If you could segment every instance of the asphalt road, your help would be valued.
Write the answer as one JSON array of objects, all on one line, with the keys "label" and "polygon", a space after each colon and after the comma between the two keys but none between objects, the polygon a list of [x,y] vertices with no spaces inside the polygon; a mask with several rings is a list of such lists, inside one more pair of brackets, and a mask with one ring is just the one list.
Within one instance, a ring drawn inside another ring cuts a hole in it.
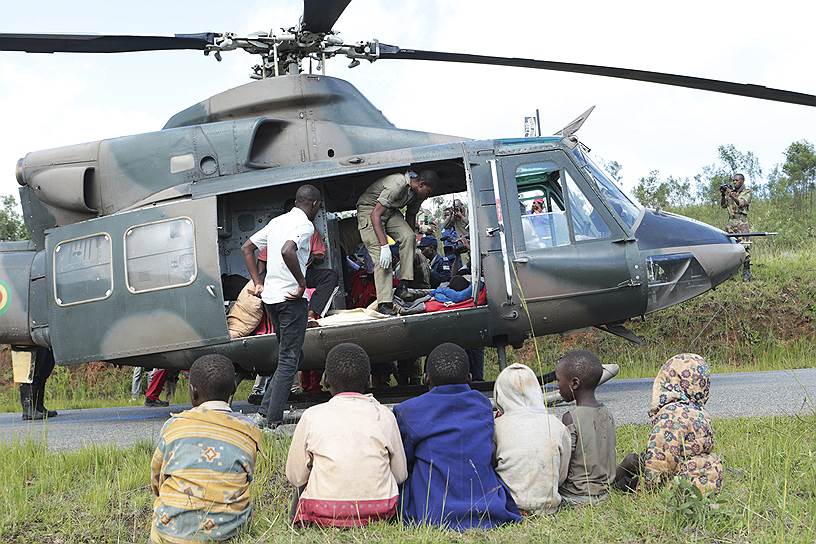
[{"label": "asphalt road", "polygon": [[[106,444],[126,446],[139,442],[155,442],[163,424],[171,412],[179,412],[188,406],[176,405],[169,408],[149,408],[138,406],[102,409],[62,410],[58,416],[46,422],[23,422],[19,413],[0,413],[0,442],[8,443],[16,439],[27,438],[46,440],[49,448],[59,450],[72,450],[88,444]],[[707,407],[714,418],[770,416],[775,415],[790,415],[816,412],[816,369],[713,375],[711,397]],[[618,424],[648,423],[647,414],[653,379],[638,379],[622,380],[614,379],[598,389],[598,398],[610,408]],[[234,409],[246,412],[257,411],[256,407],[250,406],[245,402],[235,402]],[[555,408],[560,415],[568,406]]]}]

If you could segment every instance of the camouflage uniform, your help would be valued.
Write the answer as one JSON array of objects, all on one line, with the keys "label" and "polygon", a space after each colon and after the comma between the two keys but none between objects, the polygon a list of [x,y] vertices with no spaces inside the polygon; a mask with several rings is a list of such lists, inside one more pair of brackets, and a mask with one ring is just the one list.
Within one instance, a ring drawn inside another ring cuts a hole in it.
[{"label": "camouflage uniform", "polygon": [[[725,196],[725,207],[728,210],[729,218],[725,231],[729,233],[745,233],[750,232],[748,217],[749,208],[752,196],[751,189],[744,184],[737,192],[737,202],[727,194]],[[750,267],[750,245],[751,243],[749,238],[739,238],[738,240],[742,243],[746,250],[746,256],[743,264],[744,268],[744,277],[749,275]]]}]

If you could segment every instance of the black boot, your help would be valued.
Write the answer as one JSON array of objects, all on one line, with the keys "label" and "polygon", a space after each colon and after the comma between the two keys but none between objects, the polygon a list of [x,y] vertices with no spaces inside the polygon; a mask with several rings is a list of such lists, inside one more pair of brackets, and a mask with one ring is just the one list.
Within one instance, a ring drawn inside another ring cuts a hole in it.
[{"label": "black boot", "polygon": [[20,384],[20,394],[22,409],[22,420],[40,420],[44,419],[45,415],[35,409],[35,404],[32,398],[32,384]]},{"label": "black boot", "polygon": [[33,397],[32,401],[36,411],[41,413],[45,416],[49,417],[54,417],[58,415],[56,411],[48,409],[44,407],[45,383],[45,380],[37,380],[31,383]]},{"label": "black boot", "polygon": [[394,307],[393,303],[380,303],[377,308],[377,312],[389,316],[396,316],[397,314]]}]

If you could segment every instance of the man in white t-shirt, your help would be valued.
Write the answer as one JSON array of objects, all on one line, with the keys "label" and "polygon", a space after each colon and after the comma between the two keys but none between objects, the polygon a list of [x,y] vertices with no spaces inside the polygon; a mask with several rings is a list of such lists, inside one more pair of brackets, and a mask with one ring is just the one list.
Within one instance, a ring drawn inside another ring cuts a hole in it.
[{"label": "man in white t-shirt", "polygon": [[[316,187],[306,184],[298,188],[292,210],[273,219],[262,229],[250,237],[242,246],[247,269],[255,285],[255,295],[261,297],[278,339],[278,359],[277,366],[264,395],[259,412],[266,417],[269,428],[275,428],[283,422],[283,410],[289,394],[291,384],[300,364],[308,316],[308,302],[305,296],[306,283],[305,279],[306,267],[310,252],[310,241],[314,231],[313,221],[322,205],[322,195]],[[261,281],[255,257],[255,250],[267,248],[267,267],[265,279]]]}]

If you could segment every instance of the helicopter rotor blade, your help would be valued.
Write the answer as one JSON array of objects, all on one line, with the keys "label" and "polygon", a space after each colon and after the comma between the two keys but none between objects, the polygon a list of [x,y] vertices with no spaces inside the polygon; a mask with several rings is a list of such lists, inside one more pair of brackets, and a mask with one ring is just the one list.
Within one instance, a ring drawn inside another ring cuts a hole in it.
[{"label": "helicopter rotor blade", "polygon": [[346,8],[351,0],[304,0],[304,6],[302,28],[313,33],[328,33]]},{"label": "helicopter rotor blade", "polygon": [[98,35],[76,34],[18,34],[0,33],[0,51],[18,51],[32,53],[54,53],[58,52],[81,53],[112,53],[160,50],[204,50],[215,42],[216,33],[187,34],[177,34],[173,36]]},{"label": "helicopter rotor blade", "polygon": [[514,58],[409,49],[402,49],[398,47],[381,44],[378,59],[395,59],[435,61],[493,65],[539,69],[594,75],[669,85],[788,103],[816,107],[816,96],[802,93],[765,87],[759,85],[735,83],[726,81],[649,71],[594,65],[539,60],[522,58]]}]

